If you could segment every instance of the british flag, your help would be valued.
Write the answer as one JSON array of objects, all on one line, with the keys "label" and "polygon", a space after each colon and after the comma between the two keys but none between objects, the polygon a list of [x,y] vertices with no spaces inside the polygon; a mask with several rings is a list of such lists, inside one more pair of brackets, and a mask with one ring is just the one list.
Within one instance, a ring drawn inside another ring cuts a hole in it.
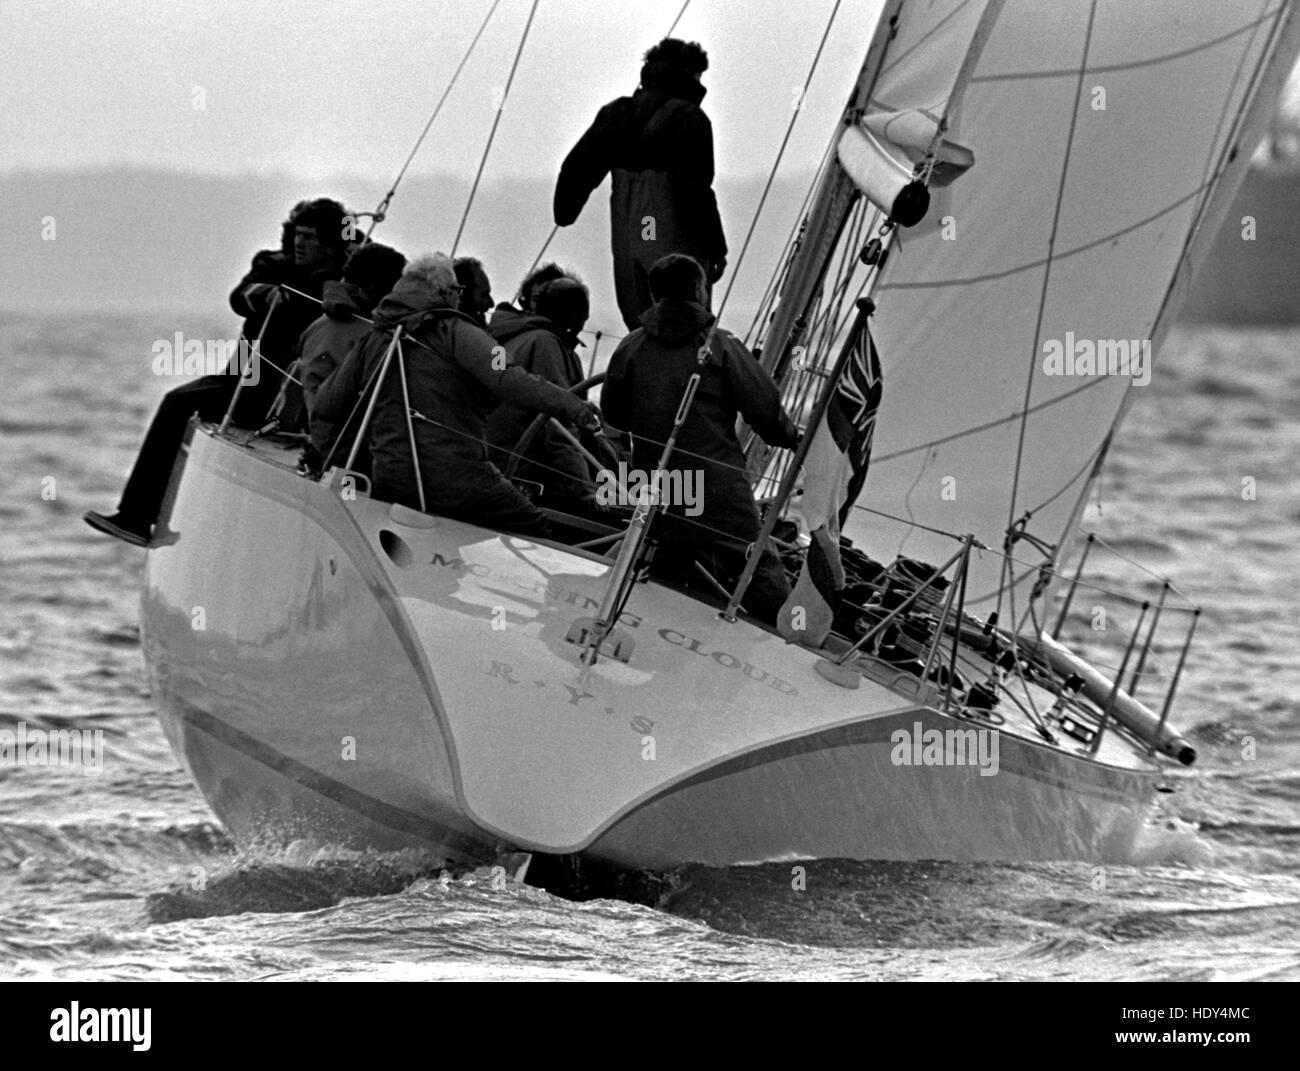
[{"label": "british flag", "polygon": [[879,357],[864,316],[824,417],[815,432],[804,463],[802,512],[812,538],[799,578],[778,619],[778,628],[789,638],[819,644],[829,631],[845,578],[839,550],[839,535],[843,522],[861,490],[867,474],[883,383]]},{"label": "british flag", "polygon": [[[844,485],[839,493],[838,513],[841,525],[865,481],[883,387],[879,356],[869,331],[864,324],[855,342],[850,358],[830,403],[826,417],[826,427],[843,460],[833,466]],[[814,469],[807,468],[810,479]]]}]

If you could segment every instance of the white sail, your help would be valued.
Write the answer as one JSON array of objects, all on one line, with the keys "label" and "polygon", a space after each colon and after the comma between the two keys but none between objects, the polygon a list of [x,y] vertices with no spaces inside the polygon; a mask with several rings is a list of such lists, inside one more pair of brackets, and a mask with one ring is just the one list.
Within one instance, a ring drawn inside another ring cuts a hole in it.
[{"label": "white sail", "polygon": [[[1296,36],[1290,3],[1248,4],[1178,0],[1008,0],[990,27],[979,18],[983,5],[952,1],[904,5],[873,99],[889,110],[939,112],[969,51],[978,52],[945,136],[974,153],[975,167],[935,194],[928,218],[896,242],[875,292],[879,308],[873,324],[886,384],[868,481],[844,533],[879,559],[897,552],[938,562],[956,547],[949,538],[866,512],[872,509],[949,533],[967,533],[1000,551],[1006,531],[1028,512],[1027,532],[1047,546],[1064,542],[1127,396],[1150,377],[1149,354],[1157,353],[1169,297],[1180,297],[1190,240],[1236,183],[1271,111],[1269,100],[1295,59]],[[998,591],[1001,561],[988,553],[972,564],[972,602]],[[1013,548],[1021,581],[1047,556],[1024,541]],[[1096,374],[1097,359],[1117,374]]]}]

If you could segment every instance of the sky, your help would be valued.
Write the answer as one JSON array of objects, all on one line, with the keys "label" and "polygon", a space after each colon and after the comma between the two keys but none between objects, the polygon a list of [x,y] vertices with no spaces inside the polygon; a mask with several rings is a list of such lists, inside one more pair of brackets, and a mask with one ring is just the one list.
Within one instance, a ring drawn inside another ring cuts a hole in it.
[{"label": "sky", "polygon": [[[291,0],[271,3],[266,0],[0,0],[0,168],[68,168],[125,163],[222,174],[276,171],[319,180],[336,173],[395,174],[489,8],[492,0]],[[635,89],[641,53],[669,29],[681,0],[540,0],[486,173],[489,177],[554,170],[601,103]],[[699,40],[710,53],[706,107],[715,119],[718,172],[738,176],[767,173],[833,5],[833,0],[691,0],[676,35]],[[502,0],[414,168],[473,176],[528,17],[531,0]],[[791,160],[815,164],[868,45],[881,0],[843,0],[807,101],[805,129],[790,147]]]},{"label": "sky", "polygon": [[[254,250],[272,243],[287,208],[301,197],[332,195],[358,210],[372,209],[392,182],[490,8],[492,0],[154,0],[0,0],[0,197],[29,224],[16,256],[0,257],[0,297],[8,307],[101,305],[140,301],[218,309]],[[736,290],[735,313],[752,308],[766,283],[865,56],[883,0],[794,0],[690,0],[673,35],[700,41],[710,53],[705,109],[713,120],[718,193],[734,265],[832,10],[835,19]],[[643,51],[666,34],[683,5],[680,0],[539,0],[459,251],[484,256],[499,298],[508,298],[550,231],[550,192],[562,158],[606,101],[635,90]],[[528,20],[532,0],[501,0],[375,236],[407,253],[449,250]],[[622,331],[609,283],[607,194],[597,193],[577,225],[563,230],[548,253],[594,282],[592,327]],[[58,242],[41,242],[41,220],[59,220]]]},{"label": "sky", "polygon": [[[356,210],[373,209],[393,180],[493,2],[482,0],[0,0],[0,197],[12,226],[0,254],[0,306],[13,308],[143,305],[223,311],[226,295],[256,249],[273,245],[288,207],[303,197],[332,195]],[[674,35],[701,41],[710,54],[705,107],[713,121],[719,204],[732,253],[724,286],[737,279],[726,326],[742,331],[765,286],[868,47],[883,0],[842,0],[747,258],[737,273],[739,251],[836,0],[690,0]],[[683,0],[540,0],[459,251],[484,257],[498,298],[508,298],[551,231],[550,194],[561,160],[604,102],[635,89],[642,52],[667,32]],[[449,252],[529,15],[531,0],[502,0],[375,236],[411,255],[438,248]],[[623,331],[613,301],[605,192],[596,193],[577,225],[562,230],[546,254],[583,274],[593,287],[592,329]],[[58,241],[46,241],[48,219],[58,221]]]}]

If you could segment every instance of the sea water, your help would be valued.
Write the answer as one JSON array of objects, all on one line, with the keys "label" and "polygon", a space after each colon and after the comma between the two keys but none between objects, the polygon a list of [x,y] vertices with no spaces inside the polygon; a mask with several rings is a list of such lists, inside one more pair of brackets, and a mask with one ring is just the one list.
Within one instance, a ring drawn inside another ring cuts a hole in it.
[{"label": "sea water", "polygon": [[[1300,331],[1180,329],[1160,349],[1151,383],[1141,388],[1084,520],[1114,547],[1192,595],[1205,609],[1174,717],[1201,755],[1193,771],[1173,770],[1132,865],[810,861],[718,870],[691,867],[662,879],[650,903],[613,899],[573,902],[486,871],[440,874],[415,855],[374,856],[300,844],[272,851],[237,851],[169,749],[151,708],[136,624],[143,551],[96,534],[79,519],[85,508],[111,509],[157,399],[178,380],[153,374],[151,345],[174,334],[174,317],[51,314],[0,318],[0,731],[101,734],[103,768],[90,774],[75,763],[0,764],[0,977],[77,979],[600,978],[679,979],[1300,979],[1300,553]],[[1117,558],[1093,551],[1101,580],[1118,585],[1151,578]],[[229,319],[213,318],[211,338],[229,334]],[[1087,594],[1075,598],[1087,622]]]}]

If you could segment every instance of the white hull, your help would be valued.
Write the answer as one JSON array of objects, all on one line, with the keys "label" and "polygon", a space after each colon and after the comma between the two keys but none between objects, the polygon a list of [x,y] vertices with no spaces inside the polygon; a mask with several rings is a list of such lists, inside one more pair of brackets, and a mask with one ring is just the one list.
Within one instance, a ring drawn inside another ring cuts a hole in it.
[{"label": "white hull", "polygon": [[199,430],[177,475],[163,516],[176,538],[150,551],[142,600],[142,635],[155,701],[170,741],[219,817],[242,843],[309,840],[353,848],[425,847],[447,861],[482,862],[510,849],[586,856],[632,867],[663,869],[687,862],[721,865],[817,857],[908,859],[1126,859],[1142,822],[1158,773],[1121,736],[1108,737],[1097,759],[1044,743],[1010,722],[999,735],[998,773],[986,776],[975,766],[895,766],[892,732],[971,727],[925,706],[914,677],[889,674],[847,691],[814,672],[818,655],[743,621],[729,623],[697,599],[652,583],[637,586],[620,627],[635,644],[626,664],[606,656],[584,668],[567,636],[575,619],[593,614],[609,566],[591,554],[509,537],[442,518],[413,518],[360,495],[352,502],[276,463],[274,447],[239,447]]}]

